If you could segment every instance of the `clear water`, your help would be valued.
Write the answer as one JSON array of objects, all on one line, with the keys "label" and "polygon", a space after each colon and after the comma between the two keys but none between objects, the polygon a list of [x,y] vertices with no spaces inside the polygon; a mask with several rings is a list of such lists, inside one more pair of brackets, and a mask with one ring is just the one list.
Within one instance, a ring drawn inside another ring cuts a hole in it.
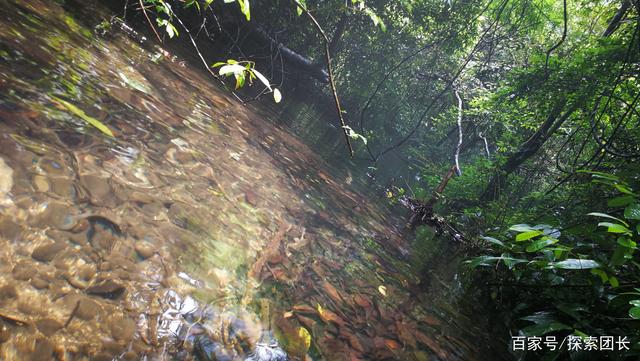
[{"label": "clear water", "polygon": [[[268,110],[240,105],[226,91],[219,89],[203,70],[149,43],[141,44],[116,27],[100,35],[92,28],[106,12],[99,5],[86,2],[86,13],[71,15],[55,2],[3,0],[0,16],[0,360],[152,360],[191,359],[193,335],[206,335],[218,349],[219,359],[242,360],[269,329],[294,360],[415,360],[484,359],[488,336],[481,326],[460,314],[445,287],[419,288],[420,280],[407,260],[411,249],[389,221],[392,216],[360,194],[301,141],[264,118]],[[449,265],[433,265],[443,270],[444,286],[455,284]],[[91,124],[104,124],[115,136],[108,136]]]}]

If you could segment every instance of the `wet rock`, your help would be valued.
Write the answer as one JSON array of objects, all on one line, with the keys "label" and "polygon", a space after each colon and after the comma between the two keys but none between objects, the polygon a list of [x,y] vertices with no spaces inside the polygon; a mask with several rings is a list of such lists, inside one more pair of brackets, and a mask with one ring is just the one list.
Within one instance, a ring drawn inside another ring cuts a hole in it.
[{"label": "wet rock", "polygon": [[245,201],[249,204],[255,207],[257,206],[257,196],[253,191],[249,190],[248,189],[245,193]]},{"label": "wet rock", "polygon": [[81,319],[85,320],[89,320],[93,319],[97,315],[100,308],[99,304],[89,298],[85,297],[80,297],[77,302],[79,302],[76,312],[75,316]]},{"label": "wet rock", "polygon": [[11,190],[13,186],[13,170],[6,163],[4,159],[0,157],[0,203],[4,199]]},{"label": "wet rock", "polygon": [[15,241],[21,236],[22,232],[22,227],[11,219],[7,217],[0,216],[0,237],[6,239],[10,241]]},{"label": "wet rock", "polygon": [[49,191],[49,183],[46,177],[42,175],[35,175],[32,180],[32,182],[34,189],[38,192],[45,192]]},{"label": "wet rock", "polygon": [[44,228],[47,227],[51,227],[63,230],[68,230],[74,227],[77,222],[76,216],[74,208],[67,204],[55,201],[49,201],[44,204],[44,209],[35,219],[35,224]]},{"label": "wet rock", "polygon": [[49,282],[39,277],[35,277],[31,279],[31,284],[34,288],[39,289],[45,289],[49,287]]},{"label": "wet rock", "polygon": [[95,205],[104,206],[115,206],[115,200],[112,194],[112,190],[109,184],[108,179],[104,177],[100,177],[96,175],[85,175],[80,177],[80,181],[83,186],[88,192],[90,196],[91,203]]},{"label": "wet rock", "polygon": [[63,327],[63,325],[59,322],[53,319],[49,318],[44,318],[46,319],[41,319],[35,322],[36,328],[46,336],[51,336]]},{"label": "wet rock", "polygon": [[15,298],[18,296],[17,291],[15,285],[11,284],[8,284],[1,287],[0,288],[0,302],[3,301]]},{"label": "wet rock", "polygon": [[131,319],[126,317],[120,316],[114,316],[110,321],[110,326],[112,337],[117,340],[126,341],[131,339],[135,331],[136,327],[135,322]]},{"label": "wet rock", "polygon": [[150,243],[145,241],[136,241],[134,248],[137,253],[142,259],[146,259],[154,255],[155,251],[155,247]]},{"label": "wet rock", "polygon": [[123,285],[113,280],[109,279],[102,282],[87,288],[86,291],[88,294],[95,295],[105,298],[110,299],[117,299],[121,297],[124,293],[126,289]]},{"label": "wet rock", "polygon": [[19,261],[14,267],[12,271],[13,276],[17,280],[28,280],[32,278],[36,274],[36,270],[35,266],[32,262],[26,261]]},{"label": "wet rock", "polygon": [[8,341],[10,339],[11,333],[8,326],[4,322],[0,320],[0,344],[1,344]]},{"label": "wet rock", "polygon": [[54,349],[54,344],[50,341],[46,339],[40,339],[36,341],[34,351],[31,356],[31,361],[50,361],[54,359],[53,357]]},{"label": "wet rock", "polygon": [[39,246],[34,249],[31,256],[35,259],[42,262],[48,262],[52,260],[59,252],[66,248],[66,244],[62,242],[57,242]]},{"label": "wet rock", "polygon": [[39,305],[37,305],[32,301],[34,300],[23,300],[19,302],[17,307],[19,311],[25,314],[30,315],[34,315],[38,314],[42,312],[42,310]]}]

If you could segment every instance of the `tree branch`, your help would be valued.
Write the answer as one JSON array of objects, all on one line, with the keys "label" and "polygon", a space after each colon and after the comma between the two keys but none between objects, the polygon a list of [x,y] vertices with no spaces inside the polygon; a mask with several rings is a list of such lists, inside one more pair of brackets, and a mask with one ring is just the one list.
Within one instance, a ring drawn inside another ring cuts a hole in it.
[{"label": "tree branch", "polygon": [[322,36],[324,42],[325,60],[329,77],[329,82],[332,92],[335,105],[339,120],[339,125],[343,132],[350,156],[353,157],[354,153],[347,127],[344,118],[336,88],[331,61],[330,41],[321,26],[315,18],[305,7],[300,4],[298,0],[293,0],[295,4],[310,20],[314,25],[319,34]]}]

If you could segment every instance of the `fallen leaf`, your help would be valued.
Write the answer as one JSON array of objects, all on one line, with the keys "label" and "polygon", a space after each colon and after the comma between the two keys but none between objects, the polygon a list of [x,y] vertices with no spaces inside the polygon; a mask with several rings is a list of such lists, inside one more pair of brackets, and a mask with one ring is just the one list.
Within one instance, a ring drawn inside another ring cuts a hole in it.
[{"label": "fallen leaf", "polygon": [[83,110],[72,104],[62,99],[52,96],[53,101],[61,105],[65,109],[82,119],[102,132],[110,137],[114,137],[114,135],[110,129],[104,124],[98,120],[94,118],[87,115]]},{"label": "fallen leaf", "polygon": [[382,295],[386,297],[387,295],[387,291],[386,286],[382,285],[381,284],[378,288],[378,290]]}]

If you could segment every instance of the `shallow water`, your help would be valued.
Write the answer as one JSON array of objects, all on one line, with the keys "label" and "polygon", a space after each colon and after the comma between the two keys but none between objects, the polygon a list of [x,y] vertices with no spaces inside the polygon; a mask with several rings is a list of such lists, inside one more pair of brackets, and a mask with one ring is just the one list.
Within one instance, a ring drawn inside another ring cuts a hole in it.
[{"label": "shallow water", "polygon": [[[267,110],[241,105],[211,82],[206,73],[152,44],[140,44],[117,26],[100,35],[54,2],[1,0],[0,16],[0,347],[0,360],[112,360],[191,359],[193,335],[209,335],[221,359],[241,360],[269,328],[293,359],[334,360],[412,360],[485,359],[487,332],[456,310],[449,293],[438,287],[424,288],[407,260],[411,249],[388,221],[392,216],[368,201],[298,139],[264,118]],[[444,264],[443,283],[451,286],[453,271]],[[89,14],[107,13],[96,4],[87,3]]]}]

